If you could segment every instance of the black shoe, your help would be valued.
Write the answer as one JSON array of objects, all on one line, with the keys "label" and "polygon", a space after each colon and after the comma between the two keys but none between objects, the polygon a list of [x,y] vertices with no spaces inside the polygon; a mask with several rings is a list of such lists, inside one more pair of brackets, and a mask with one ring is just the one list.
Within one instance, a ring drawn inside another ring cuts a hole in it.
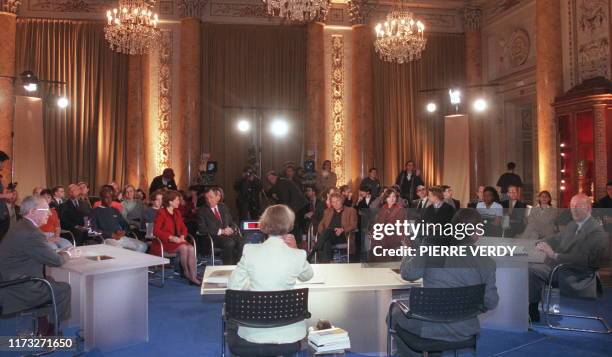
[{"label": "black shoe", "polygon": [[540,321],[540,314],[538,306],[540,304],[536,303],[530,303],[529,306],[529,313],[530,319],[532,323],[539,323]]}]

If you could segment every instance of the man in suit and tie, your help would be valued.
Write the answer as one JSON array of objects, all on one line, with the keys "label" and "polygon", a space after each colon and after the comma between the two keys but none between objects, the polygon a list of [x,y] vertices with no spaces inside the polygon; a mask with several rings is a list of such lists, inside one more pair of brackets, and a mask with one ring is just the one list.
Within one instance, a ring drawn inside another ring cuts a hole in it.
[{"label": "man in suit and tie", "polygon": [[469,208],[475,209],[477,207],[478,203],[483,201],[483,197],[485,186],[480,185],[476,193],[476,199],[473,200],[468,203],[467,206]]},{"label": "man in suit and tie", "polygon": [[205,191],[205,197],[207,205],[201,206],[197,212],[198,232],[205,235],[208,234],[213,238],[214,244],[223,250],[222,257],[224,265],[234,265],[240,260],[244,243],[239,235],[234,229],[234,225],[232,217],[229,210],[225,204],[221,202],[221,190],[217,187],[208,187]]},{"label": "man in suit and tie", "polygon": [[507,189],[507,193],[508,199],[501,202],[501,204],[504,209],[504,219],[507,223],[504,225],[504,237],[514,237],[522,233],[525,228],[525,214],[527,206],[525,203],[519,200],[519,187],[510,184]]},{"label": "man in suit and tie", "polygon": [[416,199],[416,188],[420,185],[424,185],[424,182],[420,175],[420,170],[415,169],[415,164],[413,160],[408,160],[405,164],[405,168],[398,176],[395,183],[399,188],[401,197],[406,200],[408,204],[411,204],[414,199]]},{"label": "man in suit and tie", "polygon": [[[59,267],[67,260],[72,253],[72,248],[56,253],[47,243],[46,235],[38,228],[47,222],[50,214],[49,207],[43,197],[37,196],[28,196],[21,203],[23,218],[10,228],[0,245],[0,281],[7,281],[27,277],[44,278],[44,266]],[[3,314],[9,314],[36,307],[51,301],[51,295],[46,286],[40,282],[34,281],[5,288],[0,290],[0,301],[2,301]],[[61,322],[70,316],[70,300],[71,292],[69,284],[48,279],[53,288],[58,311],[58,318]],[[54,335],[60,331],[53,331],[52,325],[44,318],[39,320],[41,333],[45,335]]]},{"label": "man in suit and tie", "polygon": [[570,200],[570,208],[572,220],[563,231],[551,237],[537,243],[536,248],[547,256],[544,263],[531,263],[529,267],[529,314],[532,321],[537,323],[540,319],[538,305],[541,299],[543,287],[547,284],[552,269],[558,264],[571,264],[571,267],[563,268],[555,275],[555,279],[564,295],[588,298],[596,298],[598,294],[597,283],[593,271],[598,269],[606,254],[607,244],[607,236],[603,229],[591,215],[592,208],[589,197],[583,194],[577,194]]},{"label": "man in suit and tie", "polygon": [[412,220],[420,220],[426,208],[430,206],[432,202],[428,198],[428,192],[427,188],[423,185],[419,185],[416,189],[416,194],[418,198],[412,201],[410,205],[411,208],[407,209],[408,214],[408,218]]},{"label": "man in suit and tie", "polygon": [[448,203],[450,205],[457,211],[460,207],[460,201],[455,199],[452,197],[453,193],[453,191],[451,187],[447,185],[442,185],[441,187],[443,191],[444,201]]},{"label": "man in suit and tie", "polygon": [[455,213],[455,209],[444,201],[443,192],[442,188],[439,186],[429,187],[428,201],[432,203],[424,209],[422,219],[427,223],[440,224],[444,226],[446,223],[450,223]]},{"label": "man in suit and tie", "polygon": [[49,204],[50,208],[54,208],[59,214],[60,212],[60,208],[64,201],[65,191],[63,186],[54,186],[52,190],[52,195],[53,195],[51,203]]},{"label": "man in suit and tie", "polygon": [[291,232],[294,236],[299,247],[302,240],[301,226],[303,225],[303,218],[298,215],[307,204],[306,198],[294,181],[281,177],[274,171],[269,171],[267,174],[267,179],[271,186],[268,192],[268,196],[273,199],[276,203],[285,205],[292,209],[296,215],[296,220],[293,231]]},{"label": "man in suit and tie", "polygon": [[163,189],[174,190],[178,190],[176,183],[174,179],[175,175],[172,168],[167,168],[163,170],[162,175],[156,177],[152,180],[149,191],[149,195],[158,190]]},{"label": "man in suit and tie", "polygon": [[74,235],[76,240],[80,243],[87,239],[87,231],[76,229],[77,225],[81,227],[85,226],[84,217],[89,216],[91,210],[90,205],[85,202],[81,199],[81,188],[75,184],[68,185],[68,200],[65,201],[60,208],[60,220],[62,229],[71,231]]},{"label": "man in suit and tie", "polygon": [[307,200],[308,204],[303,208],[301,214],[303,218],[303,231],[307,231],[309,226],[312,224],[314,227],[316,234],[316,229],[319,223],[322,218],[325,208],[325,204],[318,196],[317,190],[315,186],[306,186],[305,191],[305,196]]}]

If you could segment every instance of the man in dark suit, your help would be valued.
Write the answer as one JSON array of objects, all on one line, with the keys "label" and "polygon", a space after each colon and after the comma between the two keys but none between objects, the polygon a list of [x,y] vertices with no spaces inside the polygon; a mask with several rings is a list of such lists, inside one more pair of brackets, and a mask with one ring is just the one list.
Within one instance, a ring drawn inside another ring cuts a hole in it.
[{"label": "man in dark suit", "polygon": [[477,207],[478,203],[483,201],[483,197],[485,186],[480,185],[478,188],[478,190],[476,193],[476,199],[473,200],[468,203],[467,206],[469,208],[475,209]]},{"label": "man in dark suit", "polygon": [[593,272],[600,267],[607,252],[607,236],[600,224],[591,215],[592,208],[589,197],[583,194],[577,194],[570,200],[570,208],[572,219],[563,231],[538,243],[535,248],[547,255],[544,263],[531,263],[529,267],[529,312],[531,320],[537,323],[540,319],[538,305],[541,299],[542,289],[548,281],[550,273],[555,266],[561,264],[571,264],[571,267],[563,268],[556,274],[555,279],[563,295],[587,298],[596,298],[598,294],[598,284]]},{"label": "man in dark suit", "polygon": [[282,204],[286,205],[296,213],[296,220],[293,231],[291,232],[294,236],[298,245],[301,243],[302,237],[301,227],[303,224],[303,217],[298,216],[300,211],[307,205],[307,201],[304,195],[293,181],[285,178],[279,177],[275,171],[269,171],[267,174],[267,179],[271,186],[268,192],[268,197],[272,198],[277,204]]},{"label": "man in dark suit", "polygon": [[415,166],[414,161],[410,160],[405,163],[405,169],[400,173],[396,179],[396,184],[400,189],[400,196],[407,201],[408,204],[411,204],[413,200],[417,198],[416,193],[416,188],[420,185],[424,185],[424,182],[420,175],[420,170],[416,169],[415,171]]},{"label": "man in dark suit", "polygon": [[61,206],[64,202],[65,191],[63,186],[56,186],[52,188],[52,200],[50,204],[49,203],[50,208],[54,208],[59,214],[60,212],[60,208]]},{"label": "man in dark suit", "polygon": [[377,169],[373,167],[369,169],[368,176],[361,181],[360,187],[366,187],[370,189],[371,195],[374,198],[378,197],[381,191],[381,184],[378,178]]},{"label": "man in dark suit", "polygon": [[[50,214],[49,208],[44,198],[40,197],[29,196],[23,200],[21,206],[23,218],[10,228],[0,245],[0,281],[5,281],[28,277],[44,278],[44,266],[60,267],[66,261],[71,253],[72,249],[56,253],[47,243],[46,235],[38,228],[47,222]],[[2,300],[3,314],[9,314],[38,306],[51,301],[51,294],[42,282],[30,282],[13,286],[0,290],[0,302]],[[57,282],[48,279],[52,285],[58,310],[58,318],[61,322],[70,316],[70,285],[62,282]],[[52,335],[60,331],[54,331],[45,318],[41,324],[41,331],[46,335]]]},{"label": "man in dark suit", "polygon": [[75,184],[68,185],[68,198],[60,207],[60,211],[57,213],[61,213],[60,218],[62,229],[71,231],[74,235],[78,243],[81,243],[87,239],[87,232],[83,229],[76,229],[77,226],[81,227],[85,226],[84,217],[89,216],[91,208],[89,204],[81,199],[81,188]]},{"label": "man in dark suit", "polygon": [[450,205],[457,211],[460,207],[460,201],[455,199],[452,197],[453,193],[453,191],[451,187],[447,185],[441,185],[443,192],[444,201],[448,203]]},{"label": "man in dark suit", "polygon": [[303,218],[303,223],[302,227],[304,232],[307,231],[309,226],[312,225],[314,226],[314,232],[316,235],[316,229],[319,223],[322,218],[325,208],[325,204],[318,196],[317,190],[315,186],[306,186],[305,191],[305,196],[307,200],[307,204],[302,210],[300,214]]},{"label": "man in dark suit", "polygon": [[234,223],[229,210],[225,204],[221,202],[221,190],[217,187],[208,187],[205,191],[205,197],[207,205],[201,206],[197,212],[198,232],[205,235],[208,234],[213,238],[214,244],[223,250],[222,257],[224,265],[234,265],[240,260],[244,243],[238,233],[234,229]]},{"label": "man in dark suit", "polygon": [[527,205],[518,199],[519,191],[518,187],[510,185],[507,190],[508,199],[501,202],[502,207],[504,208],[504,220],[508,220],[508,223],[504,229],[504,237],[514,237],[522,233],[525,228],[525,216]]},{"label": "man in dark suit", "polygon": [[375,199],[371,192],[371,186],[363,186],[363,180],[362,185],[359,189],[358,196],[358,200],[355,206],[358,214],[358,223],[356,235],[355,247],[356,249],[355,253],[361,260],[363,242],[362,237],[375,216],[371,207],[373,204]]},{"label": "man in dark suit", "polygon": [[445,224],[450,223],[455,213],[455,209],[444,201],[443,192],[442,188],[438,186],[429,187],[428,200],[431,203],[423,212],[422,218],[424,222],[429,223],[445,225]]},{"label": "man in dark suit", "polygon": [[161,189],[178,190],[176,183],[174,179],[175,175],[172,168],[166,168],[161,175],[154,178],[151,183],[149,191],[149,195],[158,190]]}]

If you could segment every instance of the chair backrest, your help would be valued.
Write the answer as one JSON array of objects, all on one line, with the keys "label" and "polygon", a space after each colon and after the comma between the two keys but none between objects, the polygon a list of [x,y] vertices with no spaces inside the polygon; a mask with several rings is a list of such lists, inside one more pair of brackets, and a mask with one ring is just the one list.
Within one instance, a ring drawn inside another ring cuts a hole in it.
[{"label": "chair backrest", "polygon": [[480,313],[485,311],[484,300],[485,284],[451,288],[410,288],[409,311],[410,317],[421,320],[435,322],[453,322],[465,320],[476,317]]},{"label": "chair backrest", "polygon": [[308,311],[308,288],[298,289],[278,291],[256,291],[226,290],[224,309],[226,321],[230,321],[242,326],[263,328],[284,326],[298,322],[311,317]]}]

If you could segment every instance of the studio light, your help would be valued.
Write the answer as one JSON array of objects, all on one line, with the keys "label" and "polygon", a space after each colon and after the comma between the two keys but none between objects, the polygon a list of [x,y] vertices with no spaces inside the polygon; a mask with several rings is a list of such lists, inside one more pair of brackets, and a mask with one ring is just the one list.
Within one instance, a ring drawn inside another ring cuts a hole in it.
[{"label": "studio light", "polygon": [[270,131],[273,135],[277,137],[281,137],[286,136],[289,130],[289,126],[287,122],[283,119],[277,119],[273,120],[270,126]]},{"label": "studio light", "polygon": [[432,113],[436,111],[437,109],[437,105],[433,102],[431,102],[427,104],[426,107],[427,112]]},{"label": "studio light", "polygon": [[487,108],[487,104],[486,100],[482,98],[477,98],[473,103],[473,107],[476,112],[482,112],[486,110]]},{"label": "studio light", "polygon": [[62,109],[65,109],[69,104],[68,98],[64,96],[62,96],[58,98],[56,104],[57,102],[57,106]]},{"label": "studio light", "polygon": [[458,90],[460,89],[450,89],[449,92],[450,101],[452,105],[459,105],[461,102],[461,92]]},{"label": "studio light", "polygon": [[25,71],[20,74],[20,78],[22,82],[23,86],[24,89],[29,92],[33,92],[37,90],[38,88],[38,83],[39,81],[32,71]]},{"label": "studio light", "polygon": [[245,133],[251,130],[251,122],[245,119],[242,119],[237,122],[237,128],[240,132]]},{"label": "studio light", "polygon": [[28,83],[30,84],[26,84],[23,86],[25,90],[29,92],[33,92],[37,90],[37,84],[33,83]]}]

